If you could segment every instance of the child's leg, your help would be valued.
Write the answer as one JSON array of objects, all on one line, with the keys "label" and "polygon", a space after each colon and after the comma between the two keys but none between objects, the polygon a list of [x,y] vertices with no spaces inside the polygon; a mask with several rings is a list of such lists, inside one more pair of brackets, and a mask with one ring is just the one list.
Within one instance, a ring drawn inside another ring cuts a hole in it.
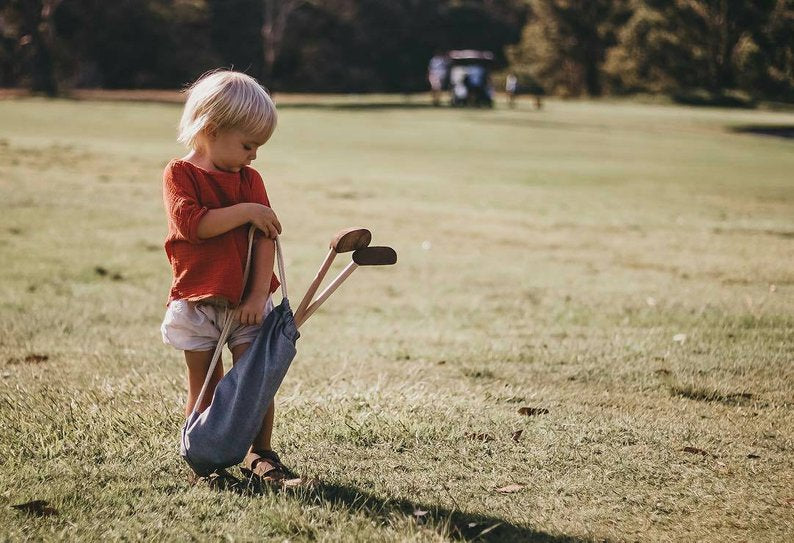
[{"label": "child's leg", "polygon": [[[187,404],[185,410],[186,418],[192,413],[194,406],[203,385],[205,379],[212,359],[213,351],[184,351],[187,367],[188,389]],[[206,392],[199,407],[200,413],[210,405],[216,385],[223,376],[223,370],[222,357],[220,357],[214,371]]]},{"label": "child's leg", "polygon": [[[271,403],[266,412],[263,423],[251,446],[251,450],[258,451],[267,451],[272,450],[271,441],[274,419],[274,402]],[[252,343],[244,343],[231,348],[234,364],[247,350]]]}]

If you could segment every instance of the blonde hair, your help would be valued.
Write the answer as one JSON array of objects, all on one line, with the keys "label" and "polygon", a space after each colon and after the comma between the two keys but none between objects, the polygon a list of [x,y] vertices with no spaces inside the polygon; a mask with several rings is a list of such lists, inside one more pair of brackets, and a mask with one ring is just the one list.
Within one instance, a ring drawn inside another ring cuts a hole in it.
[{"label": "blonde hair", "polygon": [[236,129],[256,137],[264,143],[270,138],[277,124],[277,115],[275,107],[266,90],[253,78],[243,73],[227,70],[216,70],[204,74],[186,90],[187,97],[183,113],[179,125],[177,140],[192,150],[196,148],[198,135],[209,125],[213,125],[220,130]]}]

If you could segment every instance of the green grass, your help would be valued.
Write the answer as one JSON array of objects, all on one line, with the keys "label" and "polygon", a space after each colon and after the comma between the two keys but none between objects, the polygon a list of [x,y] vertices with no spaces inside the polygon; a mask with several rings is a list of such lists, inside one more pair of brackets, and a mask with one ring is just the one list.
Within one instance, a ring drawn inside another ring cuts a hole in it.
[{"label": "green grass", "polygon": [[[182,355],[162,344],[158,332],[171,275],[161,245],[166,231],[160,189],[162,166],[183,152],[174,141],[179,105],[17,99],[0,104],[0,540],[147,540],[436,541],[479,538],[496,541],[785,541],[794,536],[794,141],[735,133],[735,126],[794,123],[794,114],[625,103],[550,101],[540,113],[529,109],[478,111],[434,109],[383,97],[357,105],[343,99],[282,106],[279,129],[257,161],[282,224],[291,298],[300,299],[337,228],[361,224],[372,228],[375,244],[393,244],[400,258],[393,269],[359,270],[303,329],[298,355],[277,398],[275,445],[287,464],[316,484],[310,488],[248,496],[190,485],[177,447],[185,390]],[[47,500],[58,514],[38,517],[9,507],[35,499]],[[521,407],[548,409],[531,417],[518,414]],[[512,483],[523,487],[512,494],[495,491]]]}]

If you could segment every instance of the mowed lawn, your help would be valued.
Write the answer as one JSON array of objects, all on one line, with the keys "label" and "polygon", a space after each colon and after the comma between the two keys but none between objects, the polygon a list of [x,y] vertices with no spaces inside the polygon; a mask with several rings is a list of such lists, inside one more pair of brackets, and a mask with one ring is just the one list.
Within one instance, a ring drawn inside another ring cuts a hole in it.
[{"label": "mowed lawn", "polygon": [[[161,168],[183,152],[174,140],[180,105],[23,99],[0,101],[0,540],[445,541],[785,541],[794,539],[794,140],[737,132],[743,126],[794,125],[794,113],[691,108],[623,102],[548,102],[540,112],[523,103],[515,110],[471,111],[426,107],[426,100],[395,97],[283,99],[279,129],[256,160],[282,224],[291,299],[296,306],[338,229],[362,224],[373,231],[373,244],[392,244],[400,258],[394,268],[358,270],[301,330],[297,357],[277,398],[275,445],[284,462],[312,483],[282,492],[238,493],[191,485],[177,446],[186,389],[182,354],[162,344],[159,330],[171,274],[162,247],[166,224],[161,199]],[[10,506],[46,499],[45,515],[27,514]],[[350,259],[341,254],[333,271]]]}]

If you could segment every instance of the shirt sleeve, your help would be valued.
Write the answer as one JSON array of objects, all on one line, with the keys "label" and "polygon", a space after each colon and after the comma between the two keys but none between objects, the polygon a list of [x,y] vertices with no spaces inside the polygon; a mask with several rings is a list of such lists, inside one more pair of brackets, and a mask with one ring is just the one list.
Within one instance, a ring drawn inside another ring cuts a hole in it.
[{"label": "shirt sleeve", "polygon": [[180,236],[189,242],[196,244],[202,241],[198,236],[198,225],[200,221],[209,210],[206,206],[200,204],[194,183],[183,169],[174,163],[170,163],[165,169],[163,177],[163,193],[164,203],[170,224]]},{"label": "shirt sleeve", "polygon": [[272,207],[268,198],[263,179],[257,171],[252,168],[250,169],[251,197],[251,201],[255,203],[259,203],[267,206]]}]

